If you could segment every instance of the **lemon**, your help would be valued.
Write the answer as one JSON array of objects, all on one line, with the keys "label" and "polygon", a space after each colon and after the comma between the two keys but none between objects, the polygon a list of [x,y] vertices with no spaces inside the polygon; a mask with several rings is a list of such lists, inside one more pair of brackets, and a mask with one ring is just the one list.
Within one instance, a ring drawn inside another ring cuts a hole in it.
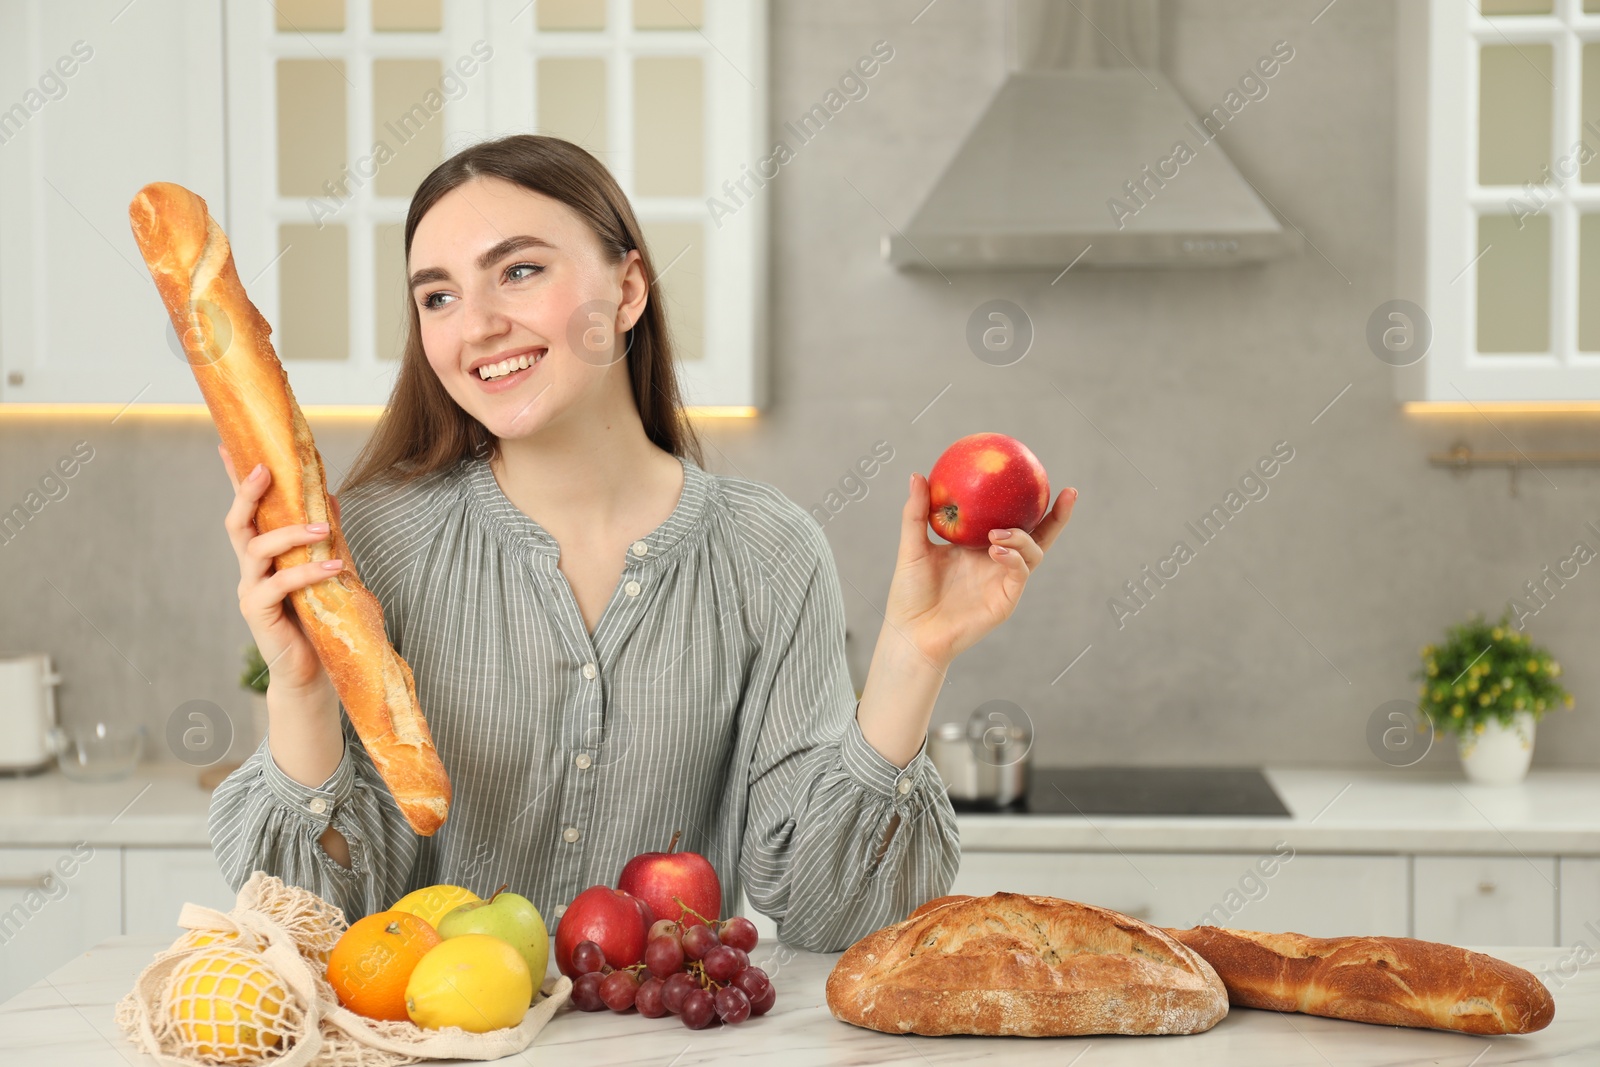
[{"label": "lemon", "polygon": [[[174,942],[172,949],[197,948],[215,944],[229,944],[237,946],[240,941],[240,933],[235,931],[188,930]],[[250,936],[244,946],[259,951],[265,946],[258,937]]]},{"label": "lemon", "polygon": [[271,1028],[281,1022],[281,1013],[290,994],[278,978],[256,955],[222,944],[194,954],[180,965],[170,977],[170,1010],[181,1040],[200,1056],[226,1062],[240,1062],[255,1059],[280,1044],[281,1036]]},{"label": "lemon", "polygon": [[527,964],[520,953],[508,943],[492,935],[472,933],[446,939],[427,952],[415,965],[406,987],[406,1009],[411,1020],[424,1029],[439,1029],[453,1025],[476,1034],[520,1024],[532,1000],[533,981]]},{"label": "lemon", "polygon": [[403,911],[416,915],[436,928],[443,915],[463,903],[479,901],[481,898],[471,891],[462,887],[446,884],[440,884],[416,890],[404,896],[389,909]]}]

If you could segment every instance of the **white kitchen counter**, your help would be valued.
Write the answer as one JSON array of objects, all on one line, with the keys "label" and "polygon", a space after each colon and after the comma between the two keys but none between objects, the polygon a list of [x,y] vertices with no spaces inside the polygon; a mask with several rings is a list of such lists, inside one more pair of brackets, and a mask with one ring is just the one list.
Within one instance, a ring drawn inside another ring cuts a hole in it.
[{"label": "white kitchen counter", "polygon": [[[1276,768],[1265,772],[1291,812],[1288,818],[1161,816],[962,815],[958,818],[964,852],[1007,851],[1107,852],[1111,851],[1264,852],[1286,839],[1300,852],[1443,854],[1447,853],[1600,855],[1600,770],[1535,770],[1521,786],[1502,789],[1472,786],[1457,774],[1424,774],[1411,769],[1388,771]],[[56,771],[22,779],[0,779],[0,845],[149,845],[209,847],[206,818],[210,794],[197,785],[198,770],[177,763],[144,764],[128,780],[90,785],[69,781]]]},{"label": "white kitchen counter", "polygon": [[[1553,1024],[1537,1034],[1488,1038],[1436,1031],[1382,1027],[1300,1015],[1236,1009],[1209,1031],[1196,1035],[1154,1037],[1004,1038],[895,1036],[857,1028],[834,1019],[826,1007],[822,988],[837,955],[799,952],[766,942],[753,955],[772,975],[779,999],[771,1013],[736,1026],[689,1031],[673,1016],[650,1020],[636,1014],[580,1013],[563,1007],[522,1055],[498,1061],[505,1064],[578,1063],[598,1067],[643,1064],[696,1065],[755,1061],[771,1067],[900,1063],[912,1067],[990,1060],[1006,1064],[1095,1065],[1270,1067],[1402,1067],[1438,1064],[1562,1064],[1589,1067],[1600,1061],[1600,966],[1577,971],[1554,990],[1556,1009]],[[0,1063],[57,1067],[125,1067],[156,1062],[136,1052],[114,1023],[114,1006],[166,939],[119,937],[103,942],[0,1006]],[[1562,953],[1556,949],[1488,948],[1483,951],[1531,969],[1544,970]]]},{"label": "white kitchen counter", "polygon": [[1446,854],[1451,853],[1600,855],[1600,772],[1585,770],[1535,770],[1521,786],[1498,788],[1471,785],[1458,773],[1422,773],[1410,768],[1379,772],[1365,770],[1269,768],[1264,772],[1292,814],[1287,817],[1095,816],[961,814],[959,818],[963,852],[1270,851],[1278,841],[1289,841],[1297,852]]},{"label": "white kitchen counter", "polygon": [[68,845],[81,841],[96,846],[211,846],[206,826],[210,793],[198,785],[198,768],[174,762],[140,764],[131,777],[108,783],[78,783],[67,778],[55,769],[22,778],[0,778],[0,845]]}]

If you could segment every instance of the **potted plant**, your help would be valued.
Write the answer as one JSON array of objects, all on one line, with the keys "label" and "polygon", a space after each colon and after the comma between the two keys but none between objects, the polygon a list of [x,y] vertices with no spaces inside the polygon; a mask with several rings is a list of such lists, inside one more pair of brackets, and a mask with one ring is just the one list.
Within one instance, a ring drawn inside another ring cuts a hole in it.
[{"label": "potted plant", "polygon": [[244,668],[240,678],[240,685],[249,692],[252,708],[251,722],[254,736],[251,749],[257,748],[266,735],[268,718],[266,696],[270,678],[268,665],[253,641],[243,646]]},{"label": "potted plant", "polygon": [[1575,700],[1557,680],[1562,668],[1547,650],[1533,645],[1529,636],[1511,628],[1509,607],[1496,624],[1475,613],[1467,622],[1449,628],[1443,644],[1425,646],[1421,651],[1422,665],[1412,676],[1421,680],[1419,708],[1429,716],[1435,731],[1455,735],[1462,764],[1469,779],[1483,785],[1511,785],[1523,780],[1532,754],[1535,722],[1559,704],[1571,709]]}]

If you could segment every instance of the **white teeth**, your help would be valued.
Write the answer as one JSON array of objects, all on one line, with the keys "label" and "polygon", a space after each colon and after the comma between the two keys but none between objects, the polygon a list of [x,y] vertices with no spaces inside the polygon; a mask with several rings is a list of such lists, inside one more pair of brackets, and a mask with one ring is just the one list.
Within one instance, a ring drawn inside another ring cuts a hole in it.
[{"label": "white teeth", "polygon": [[481,380],[489,380],[500,377],[518,370],[527,368],[541,360],[544,353],[540,352],[531,357],[526,354],[504,360],[498,363],[483,365],[477,369]]}]

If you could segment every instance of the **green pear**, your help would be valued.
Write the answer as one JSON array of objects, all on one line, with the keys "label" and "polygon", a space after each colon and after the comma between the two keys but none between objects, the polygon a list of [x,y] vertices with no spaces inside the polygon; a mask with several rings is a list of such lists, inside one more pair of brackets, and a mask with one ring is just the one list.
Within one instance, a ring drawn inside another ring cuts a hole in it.
[{"label": "green pear", "polygon": [[534,995],[537,999],[547,968],[549,955],[549,941],[547,929],[538,910],[525,896],[505,891],[503,886],[489,899],[464,903],[447,912],[438,923],[437,930],[441,938],[446,939],[470,933],[488,934],[509,943],[526,961],[533,979]]}]

